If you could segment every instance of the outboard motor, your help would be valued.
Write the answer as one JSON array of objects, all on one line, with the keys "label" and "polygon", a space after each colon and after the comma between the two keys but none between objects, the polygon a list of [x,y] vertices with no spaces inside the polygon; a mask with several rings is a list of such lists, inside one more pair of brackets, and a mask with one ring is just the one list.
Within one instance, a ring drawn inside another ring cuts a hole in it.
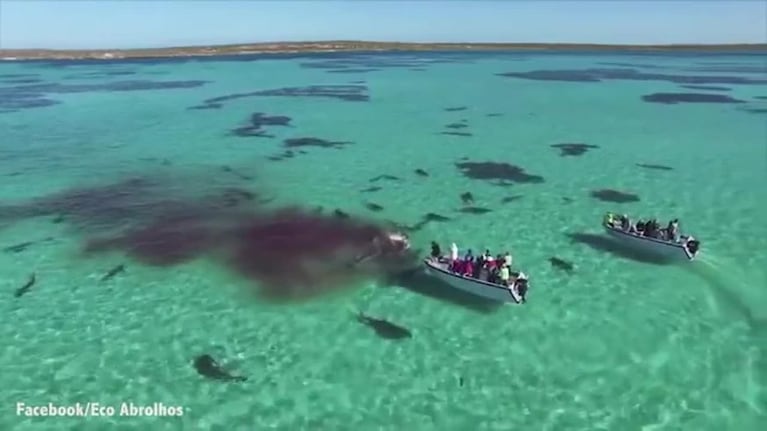
[{"label": "outboard motor", "polygon": [[528,280],[525,278],[519,278],[515,283],[515,285],[517,292],[521,298],[524,303],[525,299],[528,288]]},{"label": "outboard motor", "polygon": [[688,251],[694,256],[698,251],[700,246],[700,242],[699,241],[694,239],[691,239],[687,241],[685,245]]}]

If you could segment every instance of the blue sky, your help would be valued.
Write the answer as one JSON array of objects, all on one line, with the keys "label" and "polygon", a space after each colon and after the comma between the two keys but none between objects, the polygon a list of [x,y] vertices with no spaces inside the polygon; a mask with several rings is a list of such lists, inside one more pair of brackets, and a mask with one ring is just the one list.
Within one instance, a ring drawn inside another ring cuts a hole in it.
[{"label": "blue sky", "polygon": [[686,43],[767,43],[767,3],[763,0],[699,0],[677,1],[665,0],[541,1],[436,1],[369,1],[365,0],[329,1],[316,0],[308,1],[202,1],[198,0],[152,1],[0,0],[0,48],[124,48],[255,42],[344,39],[390,41],[555,42],[639,44]]}]

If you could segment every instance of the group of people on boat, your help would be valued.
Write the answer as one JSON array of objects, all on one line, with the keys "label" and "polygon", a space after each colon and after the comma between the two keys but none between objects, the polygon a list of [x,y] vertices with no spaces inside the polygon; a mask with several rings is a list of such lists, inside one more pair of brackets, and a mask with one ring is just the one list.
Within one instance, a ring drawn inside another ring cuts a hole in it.
[{"label": "group of people on boat", "polygon": [[626,214],[618,216],[612,213],[605,214],[605,224],[613,228],[619,228],[626,232],[641,236],[667,241],[679,242],[679,224],[678,219],[674,219],[670,220],[666,228],[662,228],[656,219],[652,218],[646,221],[641,219],[633,224]]},{"label": "group of people on boat", "polygon": [[494,257],[487,248],[484,253],[475,257],[471,249],[467,250],[463,258],[459,258],[457,246],[454,242],[451,246],[451,253],[448,260],[443,255],[438,243],[431,241],[431,258],[438,261],[448,263],[447,269],[451,272],[466,277],[473,278],[490,283],[510,287],[515,285],[518,294],[524,299],[527,288],[526,281],[518,278],[519,273],[511,273],[512,257],[510,253],[500,254]]}]

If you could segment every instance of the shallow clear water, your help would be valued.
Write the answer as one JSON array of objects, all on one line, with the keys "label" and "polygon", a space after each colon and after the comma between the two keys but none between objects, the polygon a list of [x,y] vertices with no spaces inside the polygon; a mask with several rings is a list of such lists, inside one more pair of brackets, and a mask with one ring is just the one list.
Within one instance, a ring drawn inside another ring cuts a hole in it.
[{"label": "shallow clear water", "polygon": [[[30,246],[0,252],[1,363],[0,430],[172,429],[487,430],[756,430],[767,417],[767,310],[765,202],[767,78],[764,55],[720,56],[441,54],[333,56],[335,63],[321,69],[325,57],[94,64],[0,63],[0,217],[0,249],[31,241]],[[514,264],[532,277],[528,304],[480,311],[467,298],[446,293],[446,286],[387,286],[369,281],[304,302],[277,305],[240,294],[253,283],[206,257],[164,267],[143,264],[121,253],[82,254],[83,243],[112,227],[108,215],[95,222],[83,208],[69,210],[83,217],[21,216],[13,207],[75,187],[108,185],[126,177],[163,177],[168,193],[183,193],[223,186],[244,188],[273,196],[271,206],[294,205],[343,209],[350,214],[413,225],[429,211],[451,217],[450,222],[426,224],[411,236],[416,246],[427,250],[430,240],[514,254]],[[604,210],[681,220],[682,228],[703,240],[701,259],[690,264],[657,265],[603,243],[599,223]],[[124,402],[184,407],[183,417],[30,418],[14,414],[17,401],[30,405],[96,402],[118,407]],[[313,85],[359,85],[370,101],[311,96],[259,95],[226,99],[218,109],[188,109],[220,96]],[[455,164],[473,162],[507,162],[544,181],[508,184],[465,177]],[[202,378],[189,363],[206,351],[249,380],[243,383],[223,383]],[[292,117],[292,127],[263,126],[273,138],[234,136],[254,112]],[[410,340],[385,340],[353,318],[358,310],[411,329]],[[305,147],[292,158],[273,162],[267,158],[284,151],[283,140],[300,136],[354,142],[337,148]],[[743,103],[654,103],[641,98],[652,93],[721,94]],[[500,76],[503,72],[585,70],[601,78],[575,82],[576,74]],[[589,194],[604,188],[637,195],[638,202],[603,202]],[[460,194],[468,190],[489,214],[462,214]],[[726,89],[681,89],[680,76],[703,76],[717,82],[697,83]],[[124,81],[186,81],[175,88],[141,89]],[[560,142],[595,145],[579,156],[560,156]],[[572,274],[552,266],[548,259],[555,256],[575,264]],[[99,281],[109,269],[122,262],[127,270],[106,282]],[[36,284],[20,298],[13,294],[35,272]],[[43,98],[60,103],[35,108],[32,101]],[[402,181],[368,181],[386,173]],[[637,163],[669,166],[670,170],[640,168]],[[384,207],[379,213],[364,208],[367,201]],[[443,135],[442,131],[469,132],[471,136]],[[224,164],[241,175],[221,171]]]}]

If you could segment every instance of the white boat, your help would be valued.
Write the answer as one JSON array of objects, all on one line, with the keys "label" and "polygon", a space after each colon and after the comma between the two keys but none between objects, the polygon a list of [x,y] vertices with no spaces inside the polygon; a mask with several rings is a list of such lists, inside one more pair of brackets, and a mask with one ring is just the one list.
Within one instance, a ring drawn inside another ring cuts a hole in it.
[{"label": "white boat", "polygon": [[686,235],[682,235],[676,240],[668,240],[645,236],[633,229],[625,230],[617,223],[611,223],[609,220],[610,213],[608,213],[603,220],[603,226],[609,235],[618,240],[637,249],[647,252],[662,256],[669,259],[690,261],[694,259],[699,252],[700,242],[692,236]]},{"label": "white boat", "polygon": [[520,294],[519,290],[520,285],[524,284],[522,290],[526,292],[528,280],[525,274],[521,272],[517,273],[511,273],[516,277],[516,281],[510,286],[493,283],[455,273],[449,270],[449,260],[445,259],[426,258],[424,262],[427,274],[431,275],[452,287],[490,300],[520,304],[524,302],[524,297]]}]

